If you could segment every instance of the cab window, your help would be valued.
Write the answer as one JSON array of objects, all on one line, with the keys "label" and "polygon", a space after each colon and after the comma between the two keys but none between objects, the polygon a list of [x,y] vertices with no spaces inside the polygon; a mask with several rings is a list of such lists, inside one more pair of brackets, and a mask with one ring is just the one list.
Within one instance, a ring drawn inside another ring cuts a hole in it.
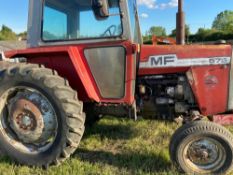
[{"label": "cab window", "polygon": [[141,34],[139,22],[137,10],[137,5],[136,0],[130,0],[129,2],[128,0],[129,13],[130,21],[131,35],[133,36],[131,36],[133,40],[133,42],[138,43],[142,43],[142,39]]},{"label": "cab window", "polygon": [[[120,15],[113,15],[101,20],[96,18],[92,9],[91,0],[84,1],[82,0],[55,0],[57,1],[51,0],[45,0],[44,7],[43,23],[42,32],[42,39],[47,41],[52,40],[73,40],[78,39],[99,38],[116,37],[122,35],[122,24]],[[119,4],[119,0],[109,0],[109,8],[110,14],[120,14]]]}]

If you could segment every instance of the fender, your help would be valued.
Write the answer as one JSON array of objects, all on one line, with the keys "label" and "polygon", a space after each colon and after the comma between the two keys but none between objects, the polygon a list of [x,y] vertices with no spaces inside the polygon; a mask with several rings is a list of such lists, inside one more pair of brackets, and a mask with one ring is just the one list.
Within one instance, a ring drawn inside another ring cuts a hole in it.
[{"label": "fender", "polygon": [[45,67],[50,68],[57,71],[61,76],[67,78],[69,82],[74,89],[78,91],[80,100],[87,101],[92,100],[100,103],[100,99],[97,93],[97,87],[94,85],[91,74],[88,70],[89,70],[83,59],[80,55],[79,47],[71,46],[58,46],[56,47],[50,47],[32,48],[21,50],[11,51],[5,52],[6,57],[8,58],[21,57],[25,57],[29,63],[39,64],[43,64]]}]

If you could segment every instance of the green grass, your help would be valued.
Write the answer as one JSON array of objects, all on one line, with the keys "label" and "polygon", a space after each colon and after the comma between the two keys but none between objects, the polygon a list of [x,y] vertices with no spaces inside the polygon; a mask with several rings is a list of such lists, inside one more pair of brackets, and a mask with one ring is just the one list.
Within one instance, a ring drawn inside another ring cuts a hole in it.
[{"label": "green grass", "polygon": [[179,174],[174,167],[172,167],[169,157],[168,144],[169,146],[169,140],[174,130],[178,127],[176,124],[149,120],[143,120],[135,121],[126,119],[104,118],[92,127],[87,129],[79,148],[73,156],[59,167],[51,167],[47,170],[44,170],[36,168],[31,168],[14,165],[9,159],[5,157],[0,159],[0,174],[7,175],[25,175],[29,174],[38,175],[61,175],[120,175],[174,175]]}]

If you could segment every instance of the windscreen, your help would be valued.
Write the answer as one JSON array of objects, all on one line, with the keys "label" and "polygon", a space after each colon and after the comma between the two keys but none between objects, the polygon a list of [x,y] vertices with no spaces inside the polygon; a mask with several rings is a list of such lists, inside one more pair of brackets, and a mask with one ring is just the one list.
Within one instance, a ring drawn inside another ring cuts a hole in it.
[{"label": "windscreen", "polygon": [[91,0],[45,0],[44,4],[43,19],[42,35],[42,39],[46,41],[53,40],[71,40],[80,39],[97,38],[116,37],[122,35],[122,26],[120,14],[119,4],[119,0],[109,0],[109,11],[112,15],[106,18],[100,20],[96,18],[92,9]]}]

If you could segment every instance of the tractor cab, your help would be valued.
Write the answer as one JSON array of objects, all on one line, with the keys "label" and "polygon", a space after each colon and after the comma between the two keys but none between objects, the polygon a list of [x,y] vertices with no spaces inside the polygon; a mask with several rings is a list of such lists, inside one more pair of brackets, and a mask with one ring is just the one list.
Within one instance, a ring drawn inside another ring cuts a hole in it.
[{"label": "tractor cab", "polygon": [[[75,55],[73,59],[80,65],[81,60],[87,68],[87,73],[90,78],[90,83],[82,88],[86,91],[80,99],[90,99],[99,102],[125,103],[131,106],[134,102],[136,71],[137,49],[142,42],[141,32],[140,31],[136,0],[127,1],[125,0],[70,0],[30,0],[30,6],[28,26],[28,38],[27,42],[28,48],[55,47],[68,47],[75,46],[79,55]],[[64,73],[64,67],[59,66],[55,68],[61,74],[69,79],[73,88],[80,91],[76,78],[69,78],[71,73]],[[93,94],[88,94],[90,90],[85,87],[93,85]],[[46,67],[54,68],[54,65],[49,64],[43,63]],[[82,85],[88,78],[81,78]]]},{"label": "tractor cab", "polygon": [[97,1],[99,0],[72,0],[68,1],[64,0],[30,0],[30,9],[34,9],[29,12],[28,37],[28,47],[34,47],[52,45],[61,45],[73,43],[77,44],[82,43],[101,42],[129,40],[135,43],[140,43],[142,42],[137,11],[136,0],[130,1],[108,0]]}]

